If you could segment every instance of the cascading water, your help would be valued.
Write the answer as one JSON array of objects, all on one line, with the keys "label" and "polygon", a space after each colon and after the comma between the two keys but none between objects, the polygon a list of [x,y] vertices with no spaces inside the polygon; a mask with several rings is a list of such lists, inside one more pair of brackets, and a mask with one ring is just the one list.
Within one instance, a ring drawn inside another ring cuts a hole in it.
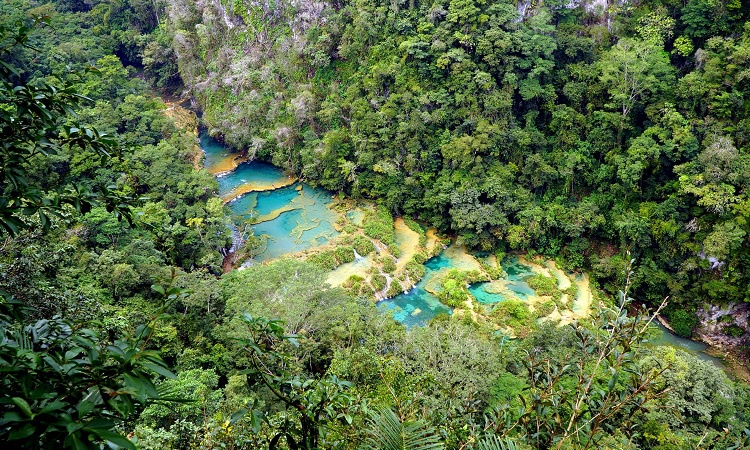
[{"label": "cascading water", "polygon": [[[255,161],[251,162],[243,161],[219,143],[203,133],[200,138],[201,147],[204,152],[206,169],[223,175],[219,177],[219,196],[224,199],[239,219],[253,224],[254,236],[263,236],[269,243],[253,260],[258,261],[266,261],[321,245],[338,235],[333,225],[337,217],[327,206],[331,203],[330,194],[324,190],[311,187],[286,176],[279,168],[266,163]],[[233,230],[233,251],[241,241],[235,239]],[[217,168],[231,168],[229,172],[216,172]]]}]

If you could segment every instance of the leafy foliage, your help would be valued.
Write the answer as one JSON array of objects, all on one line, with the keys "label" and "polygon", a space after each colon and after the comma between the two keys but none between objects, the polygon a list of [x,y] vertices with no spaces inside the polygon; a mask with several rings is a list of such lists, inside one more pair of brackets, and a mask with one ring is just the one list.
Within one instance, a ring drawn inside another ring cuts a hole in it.
[{"label": "leafy foliage", "polygon": [[419,421],[402,423],[392,410],[384,408],[371,413],[369,435],[363,448],[370,449],[395,450],[416,450],[443,449],[444,445],[439,440],[436,430]]},{"label": "leafy foliage", "polygon": [[94,329],[60,319],[28,321],[23,306],[11,297],[4,300],[0,317],[0,361],[3,365],[2,394],[0,398],[0,437],[18,448],[100,448],[100,442],[107,442],[124,448],[135,449],[134,445],[115,429],[116,425],[131,417],[149,402],[168,399],[170,394],[153,383],[154,375],[175,378],[157,351],[148,349],[148,343],[154,331],[155,321],[140,327],[134,336],[123,336],[113,340]]},{"label": "leafy foliage", "polygon": [[52,191],[46,191],[32,180],[29,171],[29,162],[38,155],[47,156],[58,154],[63,146],[92,150],[95,156],[106,158],[116,146],[116,141],[92,127],[85,127],[76,121],[77,116],[74,110],[85,97],[78,93],[71,78],[52,84],[40,80],[32,83],[19,78],[20,72],[9,59],[10,54],[19,47],[30,47],[27,43],[31,31],[36,24],[9,28],[0,24],[0,132],[4,143],[0,148],[0,190],[3,194],[0,200],[0,231],[14,235],[33,224],[24,219],[34,216],[45,231],[51,227],[50,215],[62,216],[65,210],[64,206],[69,205],[79,212],[86,212],[99,200],[106,206],[107,210],[132,222],[131,199],[117,190],[116,185],[98,186],[96,192],[81,184],[64,186]]}]

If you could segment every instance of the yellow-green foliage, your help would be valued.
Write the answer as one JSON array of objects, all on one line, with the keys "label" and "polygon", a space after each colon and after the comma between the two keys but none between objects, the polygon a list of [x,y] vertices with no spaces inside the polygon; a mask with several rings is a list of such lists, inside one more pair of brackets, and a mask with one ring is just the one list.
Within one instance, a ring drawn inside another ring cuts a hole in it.
[{"label": "yellow-green foliage", "polygon": [[359,235],[354,238],[353,244],[354,248],[360,256],[365,256],[374,251],[375,251],[375,246],[371,240],[364,236]]},{"label": "yellow-green foliage", "polygon": [[499,279],[503,276],[504,272],[501,266],[497,265],[490,264],[486,259],[480,259],[480,263],[483,269],[488,275],[490,279],[495,280]]},{"label": "yellow-green foliage", "polygon": [[526,281],[530,287],[535,290],[538,295],[543,296],[551,296],[554,302],[559,302],[562,295],[562,293],[557,286],[556,279],[554,278],[545,276],[541,274],[537,274]]},{"label": "yellow-green foliage", "polygon": [[410,217],[406,216],[403,219],[406,225],[412,230],[416,232],[421,235],[425,235],[425,232],[423,228],[414,220]]},{"label": "yellow-green foliage", "polygon": [[364,231],[366,235],[389,245],[395,243],[395,232],[393,222],[393,218],[388,209],[380,205],[375,212],[368,211],[364,220]]},{"label": "yellow-green foliage", "polygon": [[306,261],[319,267],[326,270],[333,270],[339,265],[337,262],[334,251],[328,250],[307,257]]},{"label": "yellow-green foliage", "polygon": [[307,257],[306,261],[326,270],[333,270],[341,264],[353,261],[355,257],[353,247],[349,246],[337,247],[335,250],[327,250]]},{"label": "yellow-green foliage", "polygon": [[533,317],[526,303],[522,301],[513,299],[508,299],[495,305],[491,314],[492,317],[498,325],[511,328],[515,330],[529,329],[534,323]]},{"label": "yellow-green foliage", "polygon": [[427,256],[424,252],[420,251],[414,254],[411,260],[417,264],[423,264],[428,260]]},{"label": "yellow-green foliage", "polygon": [[555,307],[555,302],[551,300],[546,301],[535,305],[535,309],[534,312],[537,317],[545,317],[549,315],[554,311]]},{"label": "yellow-green foliage", "polygon": [[570,286],[562,292],[568,294],[571,299],[575,297],[578,291],[578,287],[573,281]]},{"label": "yellow-green foliage", "polygon": [[426,270],[424,266],[414,260],[413,260],[407,264],[405,268],[407,273],[412,281],[416,281],[424,277]]},{"label": "yellow-green foliage", "polygon": [[385,287],[387,283],[387,280],[385,276],[381,274],[374,274],[371,279],[371,283],[373,287],[376,291],[382,291]]},{"label": "yellow-green foliage", "polygon": [[443,303],[451,307],[455,308],[463,304],[469,295],[466,285],[470,283],[479,276],[479,272],[475,271],[463,271],[456,269],[451,269],[441,281],[441,290],[438,296]]},{"label": "yellow-green foliage", "polygon": [[342,264],[354,261],[355,257],[354,248],[350,246],[344,246],[335,248],[335,256],[338,263]]},{"label": "yellow-green foliage", "polygon": [[385,272],[389,273],[393,273],[396,269],[396,261],[393,257],[385,255],[380,261],[382,264],[382,270]]},{"label": "yellow-green foliage", "polygon": [[346,280],[342,286],[345,289],[354,296],[372,296],[374,292],[370,286],[366,283],[364,278],[355,274],[353,274]]},{"label": "yellow-green foliage", "polygon": [[399,282],[396,280],[392,280],[391,284],[388,290],[385,295],[389,298],[391,298],[402,293],[403,289]]}]

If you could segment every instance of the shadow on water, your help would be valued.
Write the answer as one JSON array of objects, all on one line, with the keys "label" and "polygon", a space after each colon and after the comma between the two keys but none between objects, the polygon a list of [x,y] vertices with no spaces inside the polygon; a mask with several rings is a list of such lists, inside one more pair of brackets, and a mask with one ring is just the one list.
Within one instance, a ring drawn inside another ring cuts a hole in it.
[{"label": "shadow on water", "polygon": [[705,351],[708,347],[706,344],[678,336],[666,329],[662,324],[655,320],[653,323],[658,331],[654,331],[654,336],[648,341],[652,345],[667,345],[684,350],[694,355],[703,361],[707,361],[720,368],[724,369],[725,365],[721,359],[708,355]]}]

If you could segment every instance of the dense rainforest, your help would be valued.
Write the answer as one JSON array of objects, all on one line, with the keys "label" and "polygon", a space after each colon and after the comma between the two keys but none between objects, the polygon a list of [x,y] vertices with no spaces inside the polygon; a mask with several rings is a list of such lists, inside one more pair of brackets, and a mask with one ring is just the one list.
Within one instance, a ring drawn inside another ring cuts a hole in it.
[{"label": "dense rainforest", "polygon": [[[639,304],[656,308],[669,296],[664,314],[677,332],[687,336],[706,327],[709,314],[723,341],[745,352],[747,321],[742,319],[749,286],[748,257],[748,75],[750,68],[750,8],[737,0],[613,2],[407,1],[378,2],[119,0],[6,0],[0,4],[0,296],[0,438],[14,448],[58,448],[491,449],[737,449],[750,447],[750,389],[714,365],[673,347],[651,345],[650,317]],[[199,126],[250,158],[263,159],[342,198],[378,202],[380,222],[404,215],[478,250],[552,257],[568,270],[586,270],[595,282],[597,306],[591,316],[564,326],[536,319],[542,315],[514,302],[496,310],[510,327],[524,326],[524,339],[512,339],[493,324],[467,314],[440,315],[424,326],[407,328],[377,308],[371,298],[327,285],[325,265],[285,258],[222,274],[240,222],[218,195],[219,181],[204,169],[196,131]],[[201,119],[174,104],[189,97]]]},{"label": "dense rainforest", "polygon": [[375,198],[396,214],[410,215],[454,234],[474,248],[533,252],[564,259],[568,267],[587,268],[612,292],[623,283],[626,249],[638,260],[632,287],[641,299],[657,305],[668,294],[672,300],[668,315],[684,336],[696,325],[695,312],[707,304],[743,303],[748,299],[747,192],[748,171],[747,134],[748,6],[738,1],[542,2],[483,1],[417,2],[205,2],[169,0],[166,23],[184,85],[204,111],[203,119],[212,134],[325,188],[359,198]]}]

